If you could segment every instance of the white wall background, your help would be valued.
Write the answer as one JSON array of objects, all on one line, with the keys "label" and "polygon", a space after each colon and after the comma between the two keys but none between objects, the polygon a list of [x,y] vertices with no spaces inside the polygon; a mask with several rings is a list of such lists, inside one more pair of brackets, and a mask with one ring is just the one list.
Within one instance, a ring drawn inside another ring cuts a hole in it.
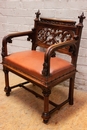
[{"label": "white wall background", "polygon": [[[1,49],[2,43],[1,43],[3,36],[4,36],[9,33],[15,32],[24,31],[30,30],[33,26],[35,15],[35,11],[36,13],[39,8],[42,17],[47,17],[64,19],[68,19],[75,20],[78,22],[78,16],[82,14],[80,13],[84,12],[85,16],[87,17],[87,0],[0,0],[0,52],[1,54]],[[78,71],[76,75],[75,87],[78,89],[86,90],[87,92],[87,19],[84,20],[84,25],[81,42],[79,54],[77,66],[77,69]],[[21,50],[27,49],[30,47],[28,42],[25,41],[25,38],[19,38],[15,40],[14,40],[13,44],[10,44],[9,47],[9,53],[12,52],[16,51],[20,49]],[[2,60],[0,55],[0,57],[0,63]],[[0,68],[2,69],[2,67],[0,64]]]}]

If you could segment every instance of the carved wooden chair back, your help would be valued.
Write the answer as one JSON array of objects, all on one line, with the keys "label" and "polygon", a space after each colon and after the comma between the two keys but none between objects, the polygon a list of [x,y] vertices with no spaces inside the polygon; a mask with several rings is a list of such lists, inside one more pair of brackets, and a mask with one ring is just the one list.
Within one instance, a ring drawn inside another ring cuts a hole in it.
[{"label": "carved wooden chair back", "polygon": [[[50,46],[54,44],[56,44],[70,40],[76,39],[76,40],[78,39],[77,43],[75,45],[77,49],[77,53],[74,49],[75,48],[71,46],[69,47],[64,47],[60,49],[56,50],[57,51],[61,53],[67,54],[71,56],[73,64],[76,65],[79,49],[80,42],[81,36],[83,25],[83,21],[85,18],[84,14],[83,12],[81,16],[78,16],[79,20],[79,22],[77,25],[76,22],[77,21],[65,20],[52,19],[39,17],[40,13],[39,10],[36,14],[35,24],[33,25],[35,25],[33,29],[31,30],[36,34],[33,37],[32,44],[33,42],[32,46],[32,50],[37,50],[35,49],[39,46],[46,49]],[[75,53],[75,55],[73,58],[73,53]],[[55,53],[52,55],[55,56]]]}]

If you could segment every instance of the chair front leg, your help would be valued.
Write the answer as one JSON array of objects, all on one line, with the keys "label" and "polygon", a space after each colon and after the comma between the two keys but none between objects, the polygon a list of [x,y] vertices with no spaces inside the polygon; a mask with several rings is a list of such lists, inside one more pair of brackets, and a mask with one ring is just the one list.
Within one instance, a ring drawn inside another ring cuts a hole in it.
[{"label": "chair front leg", "polygon": [[44,96],[44,111],[42,115],[43,121],[45,123],[47,123],[50,117],[49,108],[49,95],[51,94],[51,90],[45,90],[42,92]]},{"label": "chair front leg", "polygon": [[5,91],[7,96],[9,96],[11,91],[11,89],[9,85],[9,74],[8,70],[3,70],[5,75],[5,86],[4,91]]}]

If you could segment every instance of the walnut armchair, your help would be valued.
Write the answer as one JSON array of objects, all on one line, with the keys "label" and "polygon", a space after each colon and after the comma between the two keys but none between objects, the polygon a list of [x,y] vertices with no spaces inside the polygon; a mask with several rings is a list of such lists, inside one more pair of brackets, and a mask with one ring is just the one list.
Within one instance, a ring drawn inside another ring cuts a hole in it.
[{"label": "walnut armchair", "polygon": [[[5,76],[5,91],[7,96],[9,96],[12,89],[16,87],[22,87],[29,91],[38,97],[39,97],[44,100],[44,109],[42,113],[42,116],[44,123],[47,123],[49,119],[51,114],[57,110],[68,102],[69,102],[70,105],[73,105],[73,99],[74,85],[76,70],[76,66],[78,54],[80,43],[81,36],[83,25],[84,14],[82,13],[83,14],[77,18],[79,18],[79,22],[77,25],[75,21],[71,21],[45,18],[40,18],[40,14],[39,10],[36,14],[36,17],[34,21],[34,27],[31,31],[16,33],[10,34],[4,37],[2,43],[2,59],[3,69]],[[61,104],[57,104],[52,101],[49,100],[49,97],[52,91],[52,88],[63,81],[67,80],[68,78],[69,80],[69,92],[68,99],[67,99],[63,102]],[[12,43],[12,39],[16,37],[21,37],[23,36],[28,36],[27,40],[31,41],[32,43],[32,49],[30,50],[13,53],[8,55],[8,50],[7,45],[8,43]],[[26,82],[21,83],[14,86],[9,86],[9,71],[10,71],[19,76],[27,80]],[[30,82],[36,85],[42,89],[43,96],[25,87],[25,84],[29,83]],[[70,62],[64,59],[60,58],[56,55],[57,52],[62,53],[71,57],[71,61]],[[45,52],[38,51],[37,48],[38,46],[44,48],[45,48]],[[49,103],[55,107],[51,110],[49,110]]]}]

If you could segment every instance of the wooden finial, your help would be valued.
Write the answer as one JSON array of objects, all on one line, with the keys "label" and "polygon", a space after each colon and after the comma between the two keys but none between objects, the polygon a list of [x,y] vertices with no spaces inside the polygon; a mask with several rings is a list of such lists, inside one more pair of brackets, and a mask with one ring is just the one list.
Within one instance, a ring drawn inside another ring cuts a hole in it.
[{"label": "wooden finial", "polygon": [[36,15],[36,20],[39,20],[39,15],[41,14],[39,10],[35,13]]},{"label": "wooden finial", "polygon": [[79,24],[83,24],[83,20],[87,17],[84,16],[84,12],[82,12],[82,13],[79,17],[78,15],[79,20]]}]

